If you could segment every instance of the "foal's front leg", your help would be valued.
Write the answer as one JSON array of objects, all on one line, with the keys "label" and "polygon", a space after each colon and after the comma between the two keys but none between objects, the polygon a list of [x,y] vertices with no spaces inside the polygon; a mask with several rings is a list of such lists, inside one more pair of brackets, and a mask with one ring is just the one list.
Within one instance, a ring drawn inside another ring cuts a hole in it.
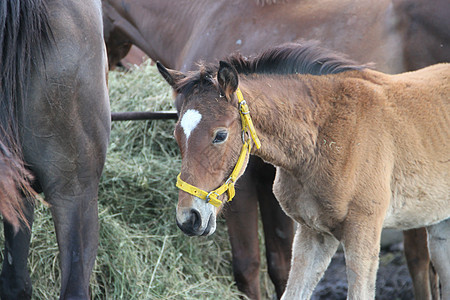
[{"label": "foal's front leg", "polygon": [[378,267],[382,224],[382,219],[378,220],[366,215],[359,215],[358,217],[354,216],[350,216],[346,222],[342,240],[344,248],[347,272],[348,286],[348,294],[347,299],[375,299],[375,291],[376,275]]},{"label": "foal's front leg", "polygon": [[315,287],[323,275],[339,245],[339,241],[331,235],[318,232],[303,225],[299,225],[296,232],[293,245],[292,263],[286,290],[281,300],[295,299],[297,300],[310,298]]}]

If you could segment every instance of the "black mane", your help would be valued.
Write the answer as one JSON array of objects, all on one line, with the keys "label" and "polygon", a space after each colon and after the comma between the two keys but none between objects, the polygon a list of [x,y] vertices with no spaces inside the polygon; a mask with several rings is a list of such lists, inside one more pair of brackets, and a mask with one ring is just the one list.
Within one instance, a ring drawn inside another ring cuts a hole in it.
[{"label": "black mane", "polygon": [[271,48],[252,59],[248,59],[238,54],[227,58],[226,61],[233,65],[239,73],[247,75],[252,73],[275,74],[308,74],[317,75],[334,74],[351,70],[362,70],[368,66],[358,64],[354,61],[348,59],[343,55],[318,46],[318,42],[312,41],[308,41],[301,44],[291,43],[285,44]]},{"label": "black mane", "polygon": [[[316,41],[308,41],[300,44],[294,43],[290,43],[270,48],[254,58],[247,58],[239,54],[232,55],[224,60],[234,66],[239,74],[249,75],[250,74],[278,74],[282,75],[293,74],[305,74],[318,75],[335,74],[352,70],[362,70],[368,67],[367,65],[361,65],[347,58],[342,54],[320,47]],[[218,69],[217,65],[209,64],[200,64],[200,70],[189,74],[187,78],[181,81],[178,87],[179,92],[185,94],[189,93],[194,87],[199,87],[205,84],[213,83],[212,79],[215,75]]]}]

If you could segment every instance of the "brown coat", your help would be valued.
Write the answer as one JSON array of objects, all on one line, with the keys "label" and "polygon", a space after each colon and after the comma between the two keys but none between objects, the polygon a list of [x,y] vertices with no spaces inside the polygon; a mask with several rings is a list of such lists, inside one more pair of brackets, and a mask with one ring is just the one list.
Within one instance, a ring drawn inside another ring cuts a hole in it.
[{"label": "brown coat", "polygon": [[[389,75],[355,66],[350,62],[332,57],[308,55],[318,50],[314,46],[288,45],[248,62],[244,59],[231,59],[221,64],[214,79],[217,68],[205,67],[188,76],[159,67],[161,72],[184,102],[175,133],[183,158],[181,172],[183,179],[202,189],[211,190],[220,185],[234,165],[242,143],[236,99],[234,93],[239,84],[249,107],[262,147],[251,152],[278,167],[273,191],[286,213],[299,223],[294,244],[292,266],[284,299],[307,299],[322,276],[341,241],[345,250],[350,299],[373,299],[381,232],[382,227],[402,229],[427,227],[431,257],[442,281],[443,297],[450,298],[450,229],[449,145],[450,129],[449,115],[450,83],[450,64],[440,64],[413,72],[396,75]],[[196,209],[200,226],[209,235],[215,230],[215,209],[180,190],[177,220]],[[293,64],[307,65],[306,72],[317,75],[299,75],[295,70],[283,75],[277,71],[277,63],[289,67]],[[202,116],[191,129],[188,137],[183,122],[185,112],[195,112]],[[227,131],[227,140],[215,144],[217,131]],[[281,61],[286,57],[292,61]]]}]

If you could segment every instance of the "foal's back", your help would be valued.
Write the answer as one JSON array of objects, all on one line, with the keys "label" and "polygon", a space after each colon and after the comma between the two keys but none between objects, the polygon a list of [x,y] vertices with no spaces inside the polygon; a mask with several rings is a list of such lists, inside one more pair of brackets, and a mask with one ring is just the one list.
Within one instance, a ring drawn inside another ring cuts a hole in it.
[{"label": "foal's back", "polygon": [[384,218],[384,227],[407,229],[426,226],[450,217],[450,189],[448,177],[450,162],[450,64],[439,64],[416,71],[395,75],[389,75],[370,70],[345,72],[334,76],[342,79],[339,94],[347,102],[343,112],[339,111],[324,136],[334,137],[336,145],[343,146],[342,151],[333,151],[332,146],[326,147],[328,156],[335,160],[330,172],[338,189],[328,195],[332,198],[341,193],[360,199],[361,195],[367,205],[370,199],[383,203],[383,209],[388,209]]},{"label": "foal's back", "polygon": [[414,151],[417,154],[421,154],[427,157],[431,160],[446,161],[449,159],[449,149],[448,144],[450,132],[450,64],[439,64],[416,71],[392,76],[392,83],[386,90],[386,94],[392,104],[391,108],[394,115],[395,119],[389,121],[392,131],[403,134],[395,136],[397,141],[405,143],[409,148],[408,152]]},{"label": "foal's back", "polygon": [[413,72],[390,76],[390,80],[385,89],[387,104],[383,109],[383,124],[392,138],[392,148],[390,171],[392,197],[384,225],[388,227],[410,228],[420,225],[429,225],[448,216],[450,207],[449,202],[450,188],[448,178],[450,166],[450,144],[450,64],[439,64]]}]

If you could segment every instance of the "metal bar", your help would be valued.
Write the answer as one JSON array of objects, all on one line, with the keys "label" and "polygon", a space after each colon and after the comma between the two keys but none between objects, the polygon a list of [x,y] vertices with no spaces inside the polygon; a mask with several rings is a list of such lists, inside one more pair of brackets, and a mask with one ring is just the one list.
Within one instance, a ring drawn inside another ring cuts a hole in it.
[{"label": "metal bar", "polygon": [[178,117],[176,111],[157,111],[155,112],[112,112],[111,115],[111,120],[114,121],[140,120],[164,120],[175,119],[175,121]]}]

